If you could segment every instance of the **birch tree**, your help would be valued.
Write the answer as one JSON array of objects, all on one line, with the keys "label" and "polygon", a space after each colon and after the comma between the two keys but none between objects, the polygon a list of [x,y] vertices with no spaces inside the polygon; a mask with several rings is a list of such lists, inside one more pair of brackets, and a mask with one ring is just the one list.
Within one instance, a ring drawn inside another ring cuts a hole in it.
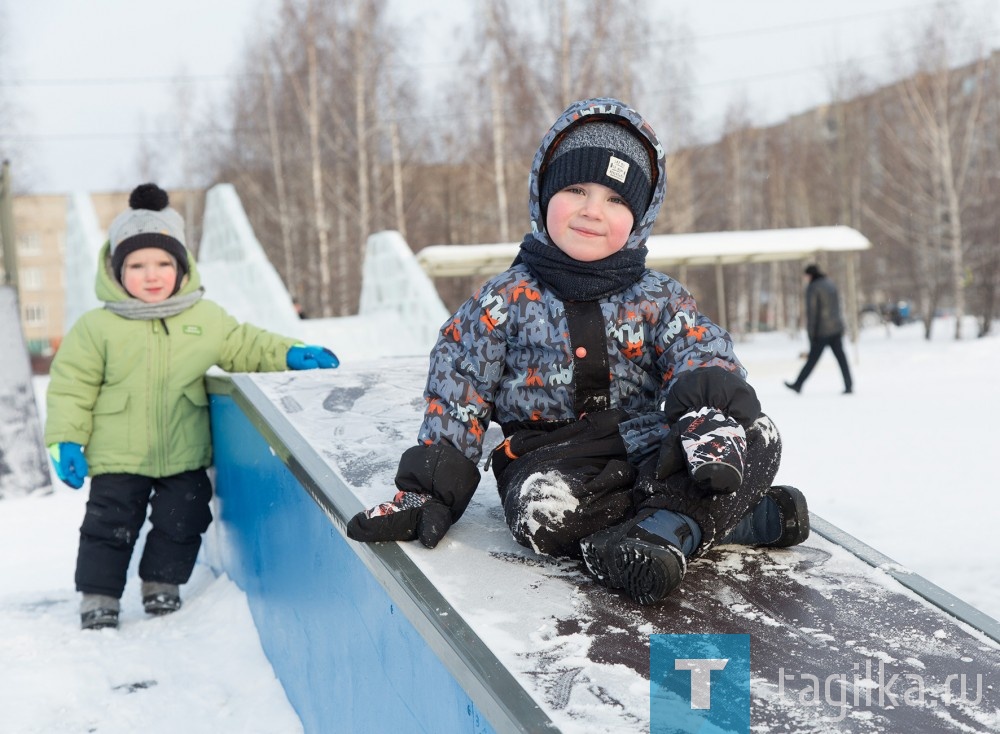
[{"label": "birch tree", "polygon": [[994,322],[1000,315],[1000,211],[995,204],[1000,198],[1000,148],[995,144],[1000,137],[1000,57],[994,52],[986,60],[982,134],[978,137],[974,157],[976,164],[971,172],[967,204],[966,225],[963,230],[968,246],[966,262],[969,273],[970,296],[978,317],[977,337],[983,337],[992,334]]},{"label": "birch tree", "polygon": [[281,147],[281,131],[279,126],[275,85],[270,50],[266,46],[257,51],[257,62],[259,70],[266,117],[266,130],[277,209],[277,224],[280,237],[283,271],[286,275],[286,282],[292,278],[296,272],[295,255],[292,239],[292,226],[288,192],[286,186],[284,157]]},{"label": "birch tree", "polygon": [[231,102],[232,131],[229,143],[210,153],[215,177],[235,183],[255,231],[288,287],[310,313],[322,316],[342,316],[355,312],[358,302],[362,248],[370,233],[392,221],[399,230],[406,230],[405,150],[415,125],[400,126],[396,116],[401,108],[412,116],[411,97],[401,89],[410,84],[410,76],[395,60],[400,38],[386,18],[384,0],[283,0],[273,25],[262,29],[244,56],[250,72],[235,86]]},{"label": "birch tree", "polygon": [[[980,126],[983,99],[985,59],[977,48],[971,55],[981,60],[959,73],[952,70],[964,48],[960,48],[957,34],[963,19],[952,6],[940,4],[930,21],[919,29],[912,62],[913,73],[906,76],[898,86],[898,102],[908,128],[914,131],[914,137],[903,151],[918,171],[922,172],[922,183],[933,214],[931,247],[940,248],[949,266],[950,286],[955,315],[955,338],[960,340],[965,309],[965,274],[963,226],[963,204]],[[931,313],[925,312],[924,316],[929,338]]]}]

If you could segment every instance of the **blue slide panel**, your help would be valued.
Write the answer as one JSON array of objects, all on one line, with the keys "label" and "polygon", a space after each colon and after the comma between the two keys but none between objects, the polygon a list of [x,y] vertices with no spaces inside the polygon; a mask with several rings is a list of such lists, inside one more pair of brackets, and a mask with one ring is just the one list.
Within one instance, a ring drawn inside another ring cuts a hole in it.
[{"label": "blue slide panel", "polygon": [[354,550],[327,513],[288,468],[230,395],[212,394],[211,403],[218,511],[215,522],[222,568],[246,593],[263,648],[308,733],[345,732],[447,732],[490,733],[494,731],[479,709]]}]

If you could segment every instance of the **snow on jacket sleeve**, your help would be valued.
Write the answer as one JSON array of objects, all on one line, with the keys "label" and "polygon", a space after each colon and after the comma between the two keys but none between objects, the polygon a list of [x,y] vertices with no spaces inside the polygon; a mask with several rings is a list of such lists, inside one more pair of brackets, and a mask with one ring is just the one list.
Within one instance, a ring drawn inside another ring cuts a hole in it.
[{"label": "snow on jacket sleeve", "polygon": [[429,444],[445,442],[455,447],[473,462],[478,462],[482,452],[482,440],[493,413],[494,402],[505,364],[509,310],[505,286],[509,274],[505,273],[486,283],[478,293],[463,304],[443,326],[430,357],[430,364],[424,396],[426,401],[425,416],[418,435],[418,441]]},{"label": "snow on jacket sleeve", "polygon": [[89,442],[93,426],[93,411],[105,374],[104,350],[100,348],[90,328],[90,320],[85,314],[64,338],[50,368],[50,379],[46,396],[46,421],[44,441],[46,445],[62,442],[71,442],[86,446]]}]

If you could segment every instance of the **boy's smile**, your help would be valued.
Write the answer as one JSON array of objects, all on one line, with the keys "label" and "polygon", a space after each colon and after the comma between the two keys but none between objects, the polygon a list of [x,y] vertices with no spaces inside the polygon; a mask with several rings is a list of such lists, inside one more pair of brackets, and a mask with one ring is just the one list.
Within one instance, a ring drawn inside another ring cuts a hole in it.
[{"label": "boy's smile", "polygon": [[177,281],[178,274],[176,261],[169,253],[157,247],[145,247],[130,253],[125,259],[122,269],[122,283],[126,291],[135,298],[146,303],[158,303],[164,301],[172,295]]},{"label": "boy's smile", "polygon": [[613,189],[598,183],[581,183],[568,186],[551,196],[546,213],[546,227],[549,237],[556,246],[567,255],[578,261],[591,262],[602,259],[620,250],[625,244],[632,230],[634,219],[631,211],[623,198]]}]

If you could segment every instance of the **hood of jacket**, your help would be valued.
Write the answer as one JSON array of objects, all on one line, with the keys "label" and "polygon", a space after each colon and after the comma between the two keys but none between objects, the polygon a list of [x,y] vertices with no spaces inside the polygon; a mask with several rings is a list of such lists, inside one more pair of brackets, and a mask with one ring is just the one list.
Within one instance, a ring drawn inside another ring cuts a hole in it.
[{"label": "hood of jacket", "polygon": [[644,214],[637,221],[623,249],[637,249],[646,243],[666,195],[666,166],[664,150],[652,129],[639,113],[621,101],[611,98],[593,98],[575,102],[562,113],[543,138],[533,160],[529,176],[529,211],[533,236],[540,241],[551,244],[546,231],[540,201],[540,173],[548,162],[549,155],[562,135],[575,126],[589,120],[604,119],[628,125],[639,138],[647,142],[655,157],[653,192],[650,202]]},{"label": "hood of jacket", "polygon": [[[95,286],[96,295],[99,300],[106,303],[125,301],[132,298],[113,274],[111,265],[110,242],[106,241],[102,247],[98,256],[99,266],[96,273]],[[188,249],[188,256],[189,272],[185,277],[180,288],[174,296],[189,294],[201,287],[200,275],[194,257]]]}]

